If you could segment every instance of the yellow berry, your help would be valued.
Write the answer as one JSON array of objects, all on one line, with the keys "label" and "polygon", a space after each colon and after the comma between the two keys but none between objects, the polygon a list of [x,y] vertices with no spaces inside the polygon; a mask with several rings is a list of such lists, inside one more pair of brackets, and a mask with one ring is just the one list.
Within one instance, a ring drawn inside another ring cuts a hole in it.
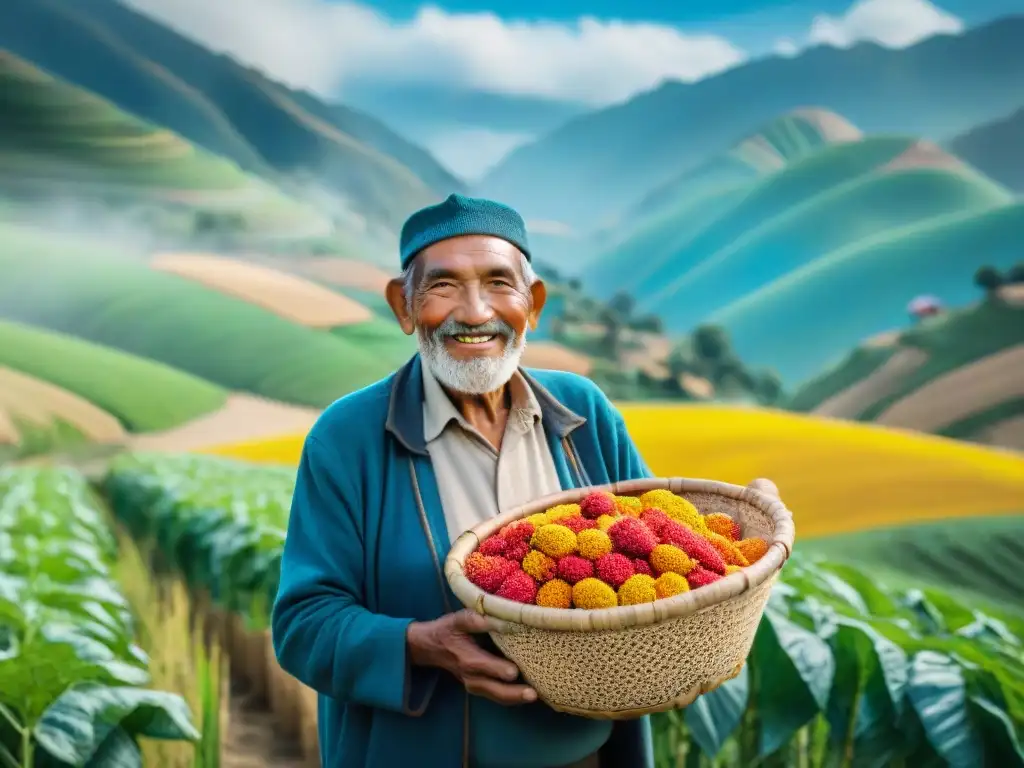
[{"label": "yellow berry", "polygon": [[655,586],[655,579],[651,576],[644,574],[636,574],[625,581],[618,590],[619,605],[632,605],[655,601],[657,597]]},{"label": "yellow berry", "polygon": [[572,589],[573,602],[576,608],[585,609],[600,609],[618,606],[618,598],[614,589],[610,586],[597,578],[589,577],[578,582]]},{"label": "yellow berry", "polygon": [[546,513],[537,513],[530,515],[525,518],[526,521],[531,523],[536,528],[551,522]]},{"label": "yellow berry", "polygon": [[565,518],[581,516],[580,504],[562,504],[549,508],[546,512],[547,517],[549,522],[554,522]]},{"label": "yellow berry", "polygon": [[739,566],[730,564],[726,566],[725,571],[726,575],[727,575],[741,571],[743,569]]},{"label": "yellow berry", "polygon": [[644,508],[641,498],[630,496],[615,496],[614,499],[617,507],[620,514],[632,517],[639,517]]},{"label": "yellow berry", "polygon": [[581,556],[590,560],[595,560],[612,551],[612,543],[610,538],[606,532],[598,529],[585,529],[580,531],[577,537],[578,550]]},{"label": "yellow berry", "polygon": [[600,530],[606,531],[615,523],[618,518],[617,516],[609,515],[602,515],[597,518],[597,525]]},{"label": "yellow berry", "polygon": [[662,599],[670,597],[689,591],[689,583],[685,577],[675,572],[665,572],[655,580],[655,590],[658,599]]},{"label": "yellow berry", "polygon": [[694,568],[695,563],[683,549],[671,544],[659,544],[654,547],[649,558],[652,568],[656,573],[661,574],[668,572],[673,572],[685,576]]},{"label": "yellow berry", "polygon": [[553,524],[546,524],[537,529],[532,538],[531,545],[545,554],[556,559],[560,558],[573,553],[577,550],[577,537],[575,533],[565,526]]},{"label": "yellow berry", "polygon": [[522,562],[522,567],[525,572],[537,581],[542,582],[548,581],[554,577],[557,569],[557,562],[552,558],[538,550],[534,549],[529,552],[524,558]]}]

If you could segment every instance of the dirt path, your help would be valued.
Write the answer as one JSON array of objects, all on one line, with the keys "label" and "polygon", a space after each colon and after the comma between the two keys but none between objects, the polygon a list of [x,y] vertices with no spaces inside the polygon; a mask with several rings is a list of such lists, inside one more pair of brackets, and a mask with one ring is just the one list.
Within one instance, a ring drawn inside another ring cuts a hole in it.
[{"label": "dirt path", "polygon": [[188,451],[220,443],[238,442],[306,431],[312,426],[321,411],[316,409],[290,405],[246,394],[231,394],[223,408],[170,430],[158,433],[141,434],[130,438],[130,447],[135,450],[156,451]]},{"label": "dirt path", "polygon": [[1024,397],[1024,344],[1019,344],[956,369],[931,381],[890,406],[874,421],[883,425],[934,432],[1008,400]]},{"label": "dirt path", "polygon": [[908,348],[896,352],[881,366],[868,376],[824,401],[812,412],[816,414],[837,418],[854,418],[868,407],[896,391],[904,378],[922,365],[927,361],[927,354],[917,349]]},{"label": "dirt path", "polygon": [[978,442],[989,445],[1016,450],[1024,452],[1024,416],[1016,416],[1001,421],[979,432],[974,439]]},{"label": "dirt path", "polygon": [[232,682],[232,697],[228,732],[223,751],[222,768],[308,768],[308,763],[304,762],[297,745],[281,738],[276,732],[273,716],[265,707],[254,703],[238,685]]}]

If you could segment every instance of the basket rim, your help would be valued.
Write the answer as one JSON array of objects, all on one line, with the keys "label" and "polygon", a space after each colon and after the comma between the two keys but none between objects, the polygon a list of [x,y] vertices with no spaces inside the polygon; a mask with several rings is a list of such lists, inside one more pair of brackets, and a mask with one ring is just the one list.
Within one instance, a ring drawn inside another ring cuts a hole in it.
[{"label": "basket rim", "polygon": [[[792,514],[781,500],[764,492],[747,487],[715,480],[678,477],[659,477],[583,487],[548,495],[500,514],[461,534],[452,545],[445,561],[444,574],[453,592],[465,607],[491,619],[494,631],[513,632],[526,627],[546,630],[583,632],[616,630],[653,625],[667,620],[682,618],[740,596],[775,576],[791,555],[795,536],[795,529]],[[716,494],[751,504],[771,517],[774,528],[767,553],[755,563],[699,589],[649,603],[592,610],[553,608],[521,603],[489,594],[468,580],[463,571],[465,560],[488,537],[507,524],[558,504],[575,503],[595,491],[607,491],[619,495],[633,495],[655,489],[668,489],[674,493],[697,492]]]}]

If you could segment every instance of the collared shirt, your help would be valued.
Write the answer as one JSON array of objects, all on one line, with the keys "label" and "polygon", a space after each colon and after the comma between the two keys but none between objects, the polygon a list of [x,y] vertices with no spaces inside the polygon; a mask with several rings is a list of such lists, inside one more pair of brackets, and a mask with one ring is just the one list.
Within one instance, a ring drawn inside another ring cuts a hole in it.
[{"label": "collared shirt", "polygon": [[465,419],[451,401],[427,365],[423,365],[424,393],[424,436],[437,480],[450,540],[454,541],[462,533],[503,511],[562,489],[544,430],[539,403],[522,374],[517,371],[510,381],[511,408],[499,451]]}]

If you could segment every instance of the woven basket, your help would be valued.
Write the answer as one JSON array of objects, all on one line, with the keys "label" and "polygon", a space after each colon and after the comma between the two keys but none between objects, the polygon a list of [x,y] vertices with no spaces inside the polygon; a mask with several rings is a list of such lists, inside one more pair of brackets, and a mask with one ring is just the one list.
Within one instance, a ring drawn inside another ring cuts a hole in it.
[{"label": "woven basket", "polygon": [[[445,575],[454,593],[466,607],[491,619],[491,637],[501,652],[518,665],[526,682],[555,710],[596,719],[625,719],[684,707],[738,674],[748,655],[774,580],[793,549],[795,530],[791,514],[781,501],[764,493],[728,483],[680,478],[657,478],[573,490],[551,495],[504,513],[464,533],[454,542],[445,564]],[[704,514],[724,511],[740,523],[744,537],[758,536],[769,542],[768,552],[756,563],[706,586],[652,603],[596,610],[558,609],[523,604],[490,595],[471,583],[463,573],[464,562],[483,540],[510,522],[558,504],[575,503],[596,490],[634,496],[653,489],[666,489],[689,500]]]}]

